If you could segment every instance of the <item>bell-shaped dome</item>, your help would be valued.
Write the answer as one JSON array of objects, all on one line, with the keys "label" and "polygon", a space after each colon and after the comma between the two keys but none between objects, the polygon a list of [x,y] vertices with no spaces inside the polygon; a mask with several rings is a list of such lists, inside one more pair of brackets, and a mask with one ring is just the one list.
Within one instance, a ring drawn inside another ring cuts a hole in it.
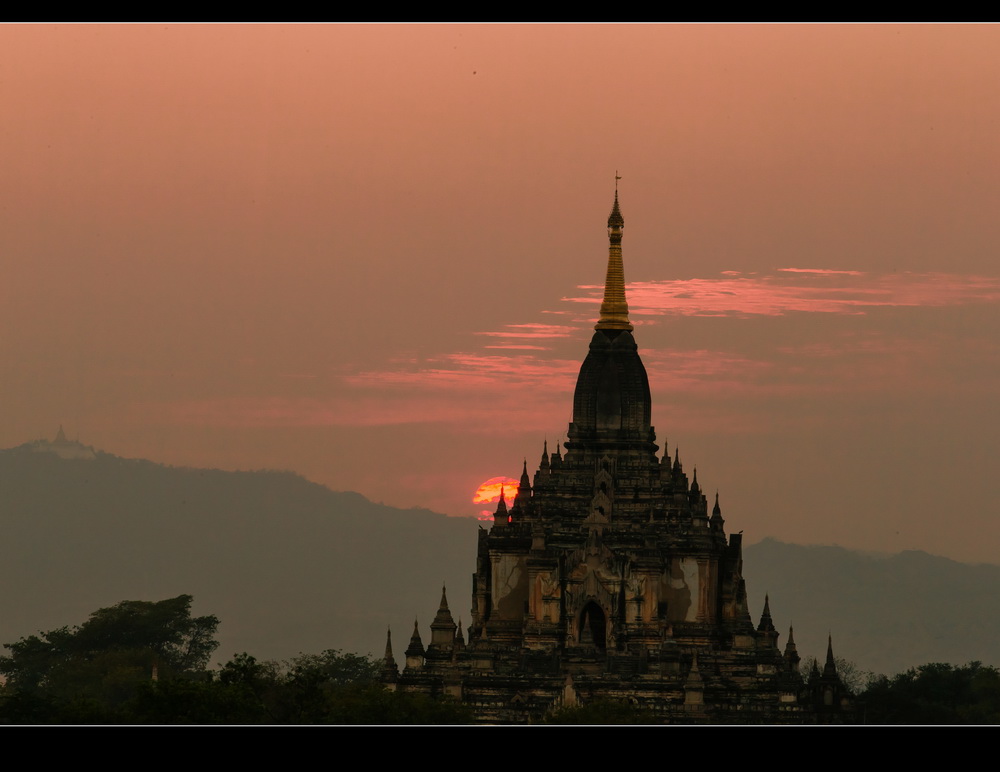
[{"label": "bell-shaped dome", "polygon": [[570,431],[571,440],[597,439],[626,441],[631,440],[648,441],[651,429],[651,400],[648,378],[631,332],[624,330],[597,330],[593,336],[588,354],[581,367],[574,395],[573,420]]}]

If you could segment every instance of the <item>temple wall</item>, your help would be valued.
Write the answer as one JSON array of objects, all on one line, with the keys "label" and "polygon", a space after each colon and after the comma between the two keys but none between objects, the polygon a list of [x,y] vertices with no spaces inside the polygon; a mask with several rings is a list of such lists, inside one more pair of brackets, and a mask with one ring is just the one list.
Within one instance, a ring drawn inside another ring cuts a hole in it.
[{"label": "temple wall", "polygon": [[525,601],[528,597],[527,573],[524,556],[512,554],[492,555],[493,570],[492,575],[493,580],[492,595],[494,612],[498,613],[501,619],[512,620],[523,618]]}]

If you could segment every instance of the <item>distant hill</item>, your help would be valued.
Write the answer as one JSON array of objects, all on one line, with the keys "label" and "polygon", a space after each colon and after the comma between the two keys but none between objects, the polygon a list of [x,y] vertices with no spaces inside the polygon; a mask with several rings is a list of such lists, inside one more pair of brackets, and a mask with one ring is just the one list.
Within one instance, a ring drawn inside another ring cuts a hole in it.
[{"label": "distant hill", "polygon": [[874,556],[834,546],[800,546],[769,539],[744,548],[744,572],[756,623],[765,594],[769,592],[772,615],[781,632],[780,645],[784,647],[789,623],[793,624],[799,653],[825,656],[827,633],[832,631],[835,655],[854,661],[861,669],[890,673],[929,662],[965,663],[975,660],[1000,667],[1000,566],[990,564],[970,565],[918,551],[907,551],[894,555]]},{"label": "distant hill", "polygon": [[[444,580],[448,586],[451,611],[468,626],[478,523],[418,509],[402,510],[370,502],[357,493],[333,491],[286,471],[236,472],[170,467],[146,461],[123,459],[58,437],[55,443],[40,441],[0,452],[0,644],[58,626],[82,623],[91,611],[127,599],[159,600],[188,592],[195,597],[195,614],[215,614],[222,620],[216,661],[223,662],[239,651],[276,659],[332,648],[381,655],[386,625],[392,624],[394,651],[400,663],[417,614],[425,644]],[[916,551],[877,558],[837,547],[803,547],[767,539],[745,548],[744,573],[756,622],[767,591],[782,647],[791,621],[800,653],[823,657],[827,631],[833,631],[835,652],[869,670],[891,672],[934,660],[962,664],[973,659],[1000,666],[1000,566],[971,566]]]},{"label": "distant hill", "polygon": [[332,648],[382,654],[387,624],[393,626],[395,654],[403,654],[411,634],[414,616],[418,614],[425,639],[439,601],[442,581],[447,582],[452,613],[468,624],[477,523],[421,510],[402,510],[373,503],[356,493],[337,493],[288,472],[238,472],[170,467],[141,460],[128,460],[98,451],[73,453],[54,443],[36,442],[0,452],[0,589],[0,644],[67,624],[82,623],[91,611],[127,599],[157,600],[186,593],[194,595],[196,614],[216,614],[222,621],[216,658],[223,662],[244,649],[259,657],[280,658]]}]

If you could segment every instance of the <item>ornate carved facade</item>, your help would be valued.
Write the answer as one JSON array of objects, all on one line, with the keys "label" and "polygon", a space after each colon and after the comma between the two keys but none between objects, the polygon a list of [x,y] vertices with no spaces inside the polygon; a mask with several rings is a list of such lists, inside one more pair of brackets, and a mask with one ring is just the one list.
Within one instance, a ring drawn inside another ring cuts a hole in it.
[{"label": "ornate carved facade", "polygon": [[839,721],[849,717],[848,699],[836,673],[831,649],[825,670],[804,681],[791,632],[782,651],[766,599],[758,626],[751,619],[742,571],[741,534],[727,536],[717,494],[711,512],[696,475],[689,481],[676,450],[657,455],[648,381],[628,317],[621,248],[624,223],[616,194],[608,225],[610,245],[605,293],[598,322],[575,388],[572,419],[564,448],[545,449],[532,480],[524,466],[517,495],[509,511],[501,496],[491,529],[480,529],[468,643],[452,618],[444,591],[426,650],[415,625],[401,675],[387,645],[384,680],[396,688],[452,695],[471,705],[481,721],[524,722],[537,720],[552,709],[601,699],[622,700],[654,712],[666,722],[788,722]]}]

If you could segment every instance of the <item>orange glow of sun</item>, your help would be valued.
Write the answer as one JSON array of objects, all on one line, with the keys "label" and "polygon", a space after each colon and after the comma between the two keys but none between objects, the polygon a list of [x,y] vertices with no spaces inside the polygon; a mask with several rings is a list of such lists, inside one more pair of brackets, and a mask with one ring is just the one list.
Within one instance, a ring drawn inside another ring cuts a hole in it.
[{"label": "orange glow of sun", "polygon": [[492,519],[495,510],[495,506],[499,500],[502,486],[505,503],[508,507],[512,505],[518,491],[519,483],[515,478],[499,476],[491,478],[482,483],[475,492],[472,500],[473,504],[493,504],[493,508],[481,510],[478,514],[479,520],[487,520]]}]

